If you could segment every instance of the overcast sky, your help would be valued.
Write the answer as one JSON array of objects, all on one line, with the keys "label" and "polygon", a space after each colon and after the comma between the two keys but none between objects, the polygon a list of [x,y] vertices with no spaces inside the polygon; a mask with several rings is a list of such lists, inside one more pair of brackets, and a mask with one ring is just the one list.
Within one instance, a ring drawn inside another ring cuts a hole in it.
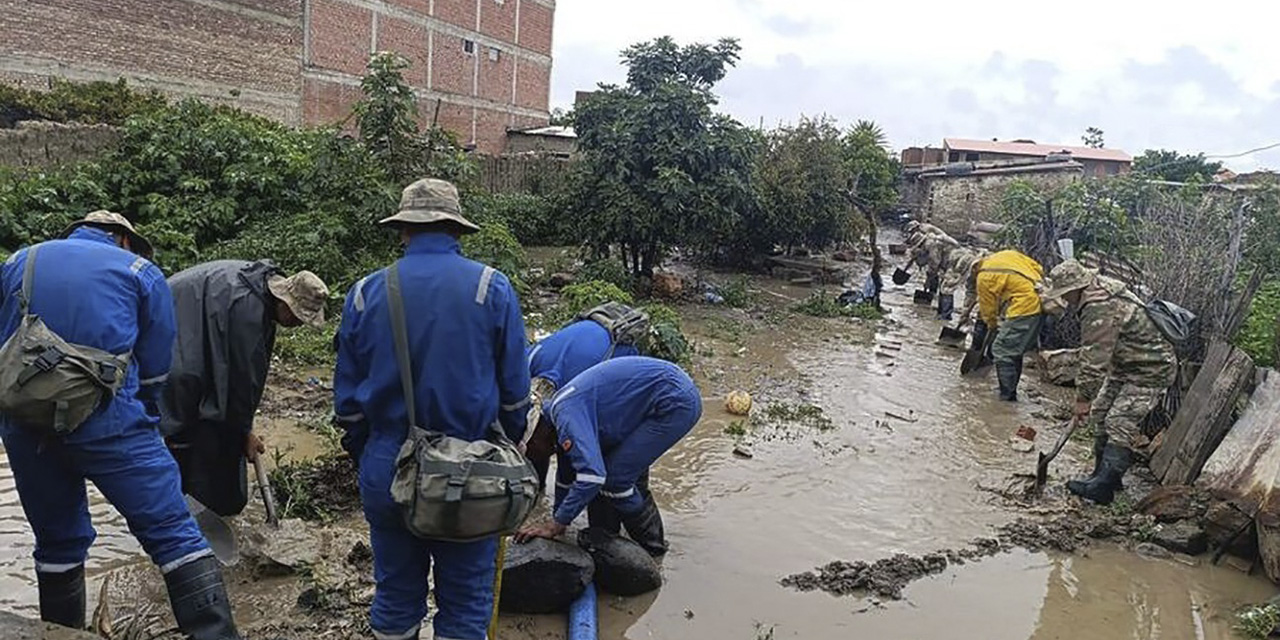
[{"label": "overcast sky", "polygon": [[[1194,3],[1185,8],[1146,0],[1076,0],[1054,3],[979,0],[558,0],[555,19],[552,106],[571,107],[575,90],[626,79],[617,53],[632,43],[668,34],[682,44],[736,36],[743,46],[743,60],[718,87],[722,109],[749,125],[767,125],[825,113],[846,124],[862,117],[880,122],[894,148],[940,143],[943,137],[1030,139],[1045,143],[1078,144],[1086,126],[1104,129],[1106,145],[1136,154],[1151,147],[1221,156],[1280,142],[1280,2]],[[1280,148],[1223,161],[1234,170],[1280,169]]]}]

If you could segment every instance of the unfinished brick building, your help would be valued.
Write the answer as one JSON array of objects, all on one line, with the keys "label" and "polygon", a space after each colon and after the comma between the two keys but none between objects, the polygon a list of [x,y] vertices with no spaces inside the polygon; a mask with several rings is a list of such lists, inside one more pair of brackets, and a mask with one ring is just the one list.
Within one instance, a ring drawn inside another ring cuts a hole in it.
[{"label": "unfinished brick building", "polygon": [[371,51],[398,51],[412,62],[405,76],[418,95],[423,122],[436,121],[484,153],[502,152],[508,130],[545,125],[548,121],[554,0],[0,0],[0,81],[38,87],[54,76],[80,81],[125,79],[172,94],[230,103],[290,124],[327,124],[346,120],[359,93],[359,80]]}]

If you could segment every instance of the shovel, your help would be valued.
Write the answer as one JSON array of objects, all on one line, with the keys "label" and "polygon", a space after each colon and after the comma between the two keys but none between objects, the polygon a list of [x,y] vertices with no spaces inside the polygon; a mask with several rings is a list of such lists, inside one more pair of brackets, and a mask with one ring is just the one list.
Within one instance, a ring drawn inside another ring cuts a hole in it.
[{"label": "shovel", "polygon": [[915,303],[927,305],[932,303],[933,298],[933,294],[926,290],[922,289],[917,289],[914,293],[913,299]]},{"label": "shovel", "polygon": [[238,561],[238,548],[235,534],[221,517],[190,495],[185,495],[187,507],[210,546],[215,556],[223,566],[234,566]]},{"label": "shovel", "polygon": [[260,455],[253,463],[257,482],[264,504],[266,512],[268,524],[274,527],[279,527],[279,520],[274,497],[268,477],[265,470],[260,463]]},{"label": "shovel", "polygon": [[1063,433],[1057,441],[1053,449],[1047,455],[1043,452],[1039,452],[1035,480],[1035,490],[1038,494],[1043,488],[1047,482],[1047,475],[1049,464],[1058,454],[1077,428],[1081,421],[1073,418],[1067,426]]},{"label": "shovel", "polygon": [[937,341],[958,347],[962,345],[969,334],[961,329],[943,325]]},{"label": "shovel", "polygon": [[898,266],[893,273],[892,280],[895,285],[904,285],[910,278],[912,274]]},{"label": "shovel", "polygon": [[961,362],[960,371],[962,376],[966,375],[978,369],[982,365],[985,355],[993,342],[996,334],[995,330],[988,329],[987,334],[982,345],[979,349],[970,348],[965,354]]}]

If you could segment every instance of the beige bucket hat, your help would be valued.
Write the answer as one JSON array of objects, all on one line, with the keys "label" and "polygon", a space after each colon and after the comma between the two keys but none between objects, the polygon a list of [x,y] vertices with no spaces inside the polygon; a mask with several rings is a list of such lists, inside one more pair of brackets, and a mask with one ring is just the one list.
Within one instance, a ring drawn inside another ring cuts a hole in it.
[{"label": "beige bucket hat", "polygon": [[1095,270],[1086,268],[1079,261],[1072,259],[1063,262],[1053,268],[1048,277],[1050,287],[1047,292],[1042,295],[1043,300],[1057,300],[1069,293],[1086,287],[1093,283],[1099,273]]},{"label": "beige bucket hat", "polygon": [[425,224],[443,222],[453,222],[461,226],[464,234],[479,231],[479,227],[465,218],[462,214],[457,189],[452,183],[442,180],[429,178],[416,181],[404,189],[398,212],[392,216],[382,219],[378,224]]},{"label": "beige bucket hat", "polygon": [[322,327],[325,321],[324,308],[330,291],[321,279],[312,272],[305,270],[288,277],[276,275],[269,278],[267,285],[272,295],[283,303],[303,322],[314,327]]},{"label": "beige bucket hat", "polygon": [[145,238],[139,234],[127,218],[120,214],[104,210],[98,210],[88,214],[82,219],[69,224],[58,237],[67,238],[77,229],[86,225],[105,227],[113,231],[127,234],[133,252],[149,260],[153,258],[154,252],[152,244]]}]

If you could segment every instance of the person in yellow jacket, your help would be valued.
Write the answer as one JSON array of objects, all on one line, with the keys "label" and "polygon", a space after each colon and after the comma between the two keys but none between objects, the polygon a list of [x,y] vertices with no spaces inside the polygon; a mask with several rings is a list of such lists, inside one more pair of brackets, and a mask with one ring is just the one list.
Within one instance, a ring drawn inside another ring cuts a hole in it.
[{"label": "person in yellow jacket", "polygon": [[980,318],[987,330],[996,330],[991,351],[996,367],[1001,400],[1017,401],[1017,389],[1022,370],[1023,354],[1037,344],[1043,312],[1039,292],[1043,275],[1043,267],[1033,259],[1015,250],[1005,250],[994,253],[975,263],[975,280]]}]

